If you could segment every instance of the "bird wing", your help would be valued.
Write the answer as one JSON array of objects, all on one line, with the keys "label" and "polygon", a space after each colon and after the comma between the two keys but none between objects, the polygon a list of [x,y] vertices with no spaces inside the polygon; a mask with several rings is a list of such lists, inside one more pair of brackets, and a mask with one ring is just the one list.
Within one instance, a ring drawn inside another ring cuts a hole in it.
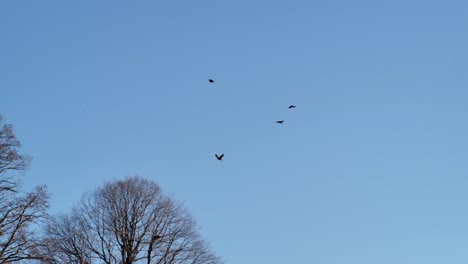
[{"label": "bird wing", "polygon": [[224,154],[221,154],[219,157],[221,160],[224,156]]}]

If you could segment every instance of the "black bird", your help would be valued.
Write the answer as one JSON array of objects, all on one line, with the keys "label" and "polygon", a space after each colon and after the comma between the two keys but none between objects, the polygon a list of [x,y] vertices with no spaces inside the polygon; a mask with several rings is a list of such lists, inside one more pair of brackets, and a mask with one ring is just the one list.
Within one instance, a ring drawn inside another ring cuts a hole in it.
[{"label": "black bird", "polygon": [[295,105],[291,105],[287,108],[291,109],[292,108],[296,108],[296,106]]},{"label": "black bird", "polygon": [[154,235],[153,238],[153,240],[157,240],[162,238],[162,237],[158,235]]},{"label": "black bird", "polygon": [[216,82],[212,79],[207,80],[211,83],[215,83]]},{"label": "black bird", "polygon": [[276,123],[281,124],[283,124],[284,120],[278,120],[280,121],[276,121]]},{"label": "black bird", "polygon": [[222,159],[224,156],[224,154],[221,154],[219,157],[216,153],[215,155],[218,160],[222,161]]}]

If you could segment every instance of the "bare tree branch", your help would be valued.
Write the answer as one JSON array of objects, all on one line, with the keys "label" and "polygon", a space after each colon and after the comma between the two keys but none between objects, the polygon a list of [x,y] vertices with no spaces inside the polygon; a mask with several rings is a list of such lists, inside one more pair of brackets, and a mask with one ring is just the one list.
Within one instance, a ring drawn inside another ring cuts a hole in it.
[{"label": "bare tree branch", "polygon": [[30,162],[31,157],[19,154],[20,143],[14,134],[12,126],[8,124],[3,124],[3,118],[0,114],[0,263],[9,263],[33,259],[39,259],[43,257],[37,252],[40,242],[32,228],[47,217],[46,210],[48,206],[49,197],[45,186],[38,186],[32,191],[28,193],[20,193],[20,182],[17,176],[26,170]]}]

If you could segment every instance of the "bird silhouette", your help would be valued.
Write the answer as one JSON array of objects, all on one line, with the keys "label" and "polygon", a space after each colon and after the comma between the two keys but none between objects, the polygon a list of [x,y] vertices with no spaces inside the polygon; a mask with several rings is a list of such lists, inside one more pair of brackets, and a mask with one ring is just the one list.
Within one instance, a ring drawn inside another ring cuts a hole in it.
[{"label": "bird silhouette", "polygon": [[296,108],[296,106],[295,105],[291,105],[287,108],[291,109],[292,108]]},{"label": "bird silhouette", "polygon": [[280,121],[276,121],[276,123],[281,124],[285,123],[284,122],[284,120],[278,120]]},{"label": "bird silhouette", "polygon": [[216,82],[212,79],[207,80],[211,83],[215,83]]},{"label": "bird silhouette", "polygon": [[221,161],[224,156],[224,154],[222,154],[219,156],[216,154],[215,153],[216,158]]}]

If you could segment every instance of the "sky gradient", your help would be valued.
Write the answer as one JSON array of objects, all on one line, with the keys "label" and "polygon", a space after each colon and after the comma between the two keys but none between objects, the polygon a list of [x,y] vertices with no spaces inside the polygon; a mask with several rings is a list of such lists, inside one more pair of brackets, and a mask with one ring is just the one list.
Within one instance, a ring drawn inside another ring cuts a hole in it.
[{"label": "sky gradient", "polygon": [[[191,212],[217,253],[229,263],[408,264],[459,264],[468,262],[468,103],[468,3],[464,1],[369,1],[277,1],[273,0],[203,1],[8,1],[0,1],[0,111],[23,144],[23,152],[33,156],[32,166],[23,178],[25,190],[37,184],[46,184],[51,194],[51,212],[67,211],[86,192],[107,181],[136,174],[157,181],[166,193],[174,194]],[[226,153],[223,161],[216,160],[214,153]],[[297,109],[287,109],[292,103]]]}]

